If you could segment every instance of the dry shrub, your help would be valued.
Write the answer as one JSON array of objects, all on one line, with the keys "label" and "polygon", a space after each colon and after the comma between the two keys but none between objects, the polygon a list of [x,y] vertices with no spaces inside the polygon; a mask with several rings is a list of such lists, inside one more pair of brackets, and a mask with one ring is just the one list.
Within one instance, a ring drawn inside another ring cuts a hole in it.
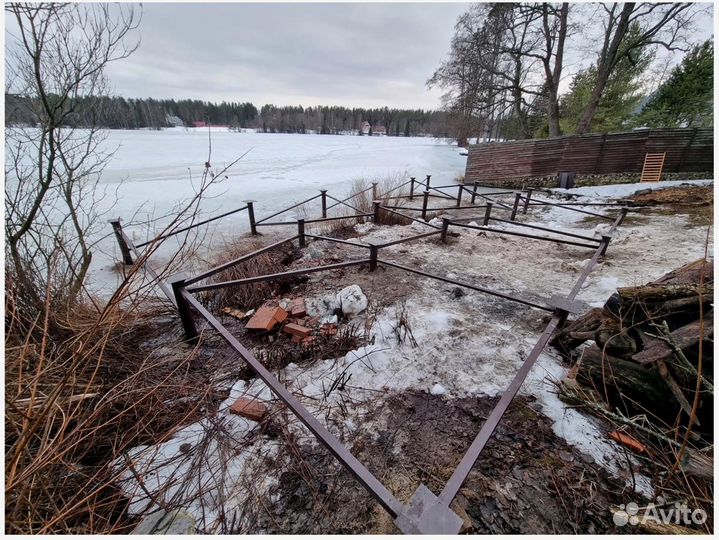
[{"label": "dry shrub", "polygon": [[[298,282],[300,278],[283,278],[280,279],[222,288],[201,293],[200,298],[203,303],[216,310],[226,307],[252,309],[259,307],[278,290],[282,290]],[[299,257],[299,251],[290,243],[286,243],[272,250],[261,254],[249,260],[236,265],[210,278],[212,282],[217,282],[235,280],[261,275],[278,273],[284,271],[288,265]],[[248,241],[230,241],[219,247],[217,251],[218,255],[209,262],[209,267],[214,267],[238,258],[262,248],[265,244],[257,240]]]},{"label": "dry shrub", "polygon": [[[116,484],[118,472],[113,465],[128,449],[160,440],[178,425],[196,418],[200,409],[209,409],[216,400],[206,374],[199,374],[192,370],[192,355],[182,349],[158,354],[139,345],[151,338],[159,339],[162,329],[153,324],[153,319],[166,312],[166,305],[148,301],[121,305],[119,299],[101,310],[89,303],[79,303],[65,309],[45,309],[42,317],[28,318],[18,301],[17,292],[11,285],[6,292],[5,432],[6,436],[5,510],[6,534],[76,533],[127,533],[133,524],[126,512],[128,502]],[[48,306],[53,291],[45,291]]]}]

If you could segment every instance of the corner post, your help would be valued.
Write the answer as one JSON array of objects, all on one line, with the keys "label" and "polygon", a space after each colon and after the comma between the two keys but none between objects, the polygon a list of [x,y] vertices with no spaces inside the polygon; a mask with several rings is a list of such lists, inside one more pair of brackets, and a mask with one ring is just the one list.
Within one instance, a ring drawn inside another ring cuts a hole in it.
[{"label": "corner post", "polygon": [[378,184],[377,182],[373,182],[372,185],[372,195],[373,201],[375,201],[379,199],[378,192]]},{"label": "corner post", "polygon": [[305,220],[303,219],[299,219],[297,220],[298,232],[298,236],[299,246],[302,248],[306,246],[305,231]]},{"label": "corner post", "polygon": [[186,274],[180,273],[169,277],[167,282],[171,285],[177,305],[178,311],[185,335],[187,341],[194,344],[198,339],[198,334],[194,320],[188,303],[183,294],[185,287]]},{"label": "corner post", "polygon": [[623,206],[620,210],[620,216],[618,221],[617,222],[617,226],[620,226],[624,221],[626,217],[628,212],[628,208]]},{"label": "corner post", "polygon": [[430,194],[429,190],[425,190],[423,193],[423,200],[422,211],[421,216],[422,220],[426,221],[427,210],[428,204],[429,194]]},{"label": "corner post", "polygon": [[327,200],[326,198],[327,190],[320,190],[321,192],[322,213],[322,218],[326,218],[327,216]]},{"label": "corner post", "polygon": [[430,188],[430,182],[431,176],[432,175],[428,174],[426,176],[426,190],[429,190]]},{"label": "corner post", "polygon": [[471,201],[471,205],[474,205],[476,200],[478,187],[478,182],[475,181],[473,184],[473,188]]},{"label": "corner post", "polygon": [[131,253],[129,247],[126,242],[122,232],[122,227],[120,222],[120,218],[108,220],[112,227],[122,255],[124,265],[132,265],[133,261]]},{"label": "corner post", "polygon": [[611,239],[611,236],[606,235],[602,235],[600,245],[600,256],[605,256],[609,244]]},{"label": "corner post", "polygon": [[524,204],[522,213],[526,216],[529,206],[531,197],[533,192],[533,188],[529,188],[527,191],[526,198]]},{"label": "corner post", "polygon": [[514,203],[511,214],[510,221],[514,221],[516,218],[517,213],[519,205],[521,198],[521,193],[516,193]]},{"label": "corner post", "polygon": [[253,205],[253,201],[246,201],[249,220],[250,226],[250,230],[252,235],[258,235],[257,231],[255,218]]},{"label": "corner post", "polygon": [[374,200],[373,203],[373,220],[375,225],[380,224],[381,220],[380,211],[381,203],[382,202],[378,200]]},{"label": "corner post", "polygon": [[442,221],[441,235],[440,238],[442,243],[446,243],[447,242],[447,238],[448,230],[450,224],[450,220],[447,218],[443,218]]},{"label": "corner post", "polygon": [[460,184],[458,188],[457,199],[456,206],[458,209],[461,205],[462,197],[464,188],[463,184]]},{"label": "corner post", "polygon": [[379,247],[371,243],[369,247],[370,251],[369,271],[373,272],[376,270],[377,266],[378,253]]},{"label": "corner post", "polygon": [[483,225],[486,226],[489,224],[490,217],[492,211],[493,203],[489,202],[488,202],[486,206],[485,214],[483,222]]},{"label": "corner post", "polygon": [[410,177],[410,189],[409,200],[413,200],[414,196],[415,180],[416,182],[415,177]]}]

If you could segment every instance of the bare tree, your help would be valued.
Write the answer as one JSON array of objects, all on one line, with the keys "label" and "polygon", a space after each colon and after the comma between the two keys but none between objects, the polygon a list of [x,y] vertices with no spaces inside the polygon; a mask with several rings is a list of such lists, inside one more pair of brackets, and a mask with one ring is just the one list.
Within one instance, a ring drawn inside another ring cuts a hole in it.
[{"label": "bare tree", "polygon": [[[604,15],[604,33],[597,64],[597,77],[588,103],[577,125],[577,133],[582,134],[588,131],[610,76],[612,72],[620,61],[625,58],[632,62],[634,56],[646,47],[662,47],[668,50],[688,50],[684,38],[693,17],[692,3],[632,3],[614,4],[600,4]],[[640,31],[629,32],[634,25]]]},{"label": "bare tree", "polygon": [[6,128],[5,204],[6,216],[6,273],[31,304],[43,305],[36,291],[47,289],[51,274],[64,277],[52,284],[56,297],[72,301],[81,291],[92,257],[91,231],[98,221],[97,202],[103,195],[97,188],[98,180],[112,152],[103,149],[104,132],[94,122],[104,101],[84,98],[107,95],[108,86],[104,71],[109,63],[129,56],[140,42],[133,32],[139,25],[139,17],[132,6],[100,4],[32,4],[13,3],[5,6],[17,27],[11,30],[7,45],[6,70],[6,92],[23,96],[33,119],[33,126]]}]

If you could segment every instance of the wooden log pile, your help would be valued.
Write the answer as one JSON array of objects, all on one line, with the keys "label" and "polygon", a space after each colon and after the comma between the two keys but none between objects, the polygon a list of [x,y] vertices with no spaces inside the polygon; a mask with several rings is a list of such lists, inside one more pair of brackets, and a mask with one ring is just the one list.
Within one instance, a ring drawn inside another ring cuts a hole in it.
[{"label": "wooden log pile", "polygon": [[642,415],[663,426],[679,425],[687,427],[691,421],[695,435],[706,441],[713,441],[713,261],[700,259],[671,272],[644,286],[621,288],[609,298],[602,308],[595,308],[568,323],[553,337],[552,344],[575,364],[570,374],[577,384],[590,390],[608,409],[628,418]]}]

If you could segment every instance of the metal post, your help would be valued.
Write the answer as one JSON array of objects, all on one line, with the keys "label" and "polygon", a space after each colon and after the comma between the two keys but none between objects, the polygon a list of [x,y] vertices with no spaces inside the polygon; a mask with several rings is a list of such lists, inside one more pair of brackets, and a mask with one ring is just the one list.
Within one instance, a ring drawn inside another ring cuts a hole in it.
[{"label": "metal post", "polygon": [[373,244],[370,244],[370,252],[369,271],[372,272],[376,271],[377,265],[378,253],[379,247]]},{"label": "metal post", "polygon": [[377,200],[373,201],[373,210],[374,214],[373,219],[375,225],[380,223],[381,222],[380,211],[381,201]]},{"label": "metal post", "polygon": [[440,238],[443,243],[447,243],[447,237],[448,229],[450,222],[451,221],[447,218],[443,218],[442,221],[441,235]]},{"label": "metal post", "polygon": [[254,212],[253,203],[252,201],[246,201],[248,214],[250,225],[251,235],[258,235],[257,231]]},{"label": "metal post", "polygon": [[483,225],[486,226],[489,224],[489,221],[493,205],[493,203],[489,202],[486,205],[485,215],[484,218]]},{"label": "metal post", "polygon": [[515,195],[515,199],[511,214],[510,221],[514,221],[516,218],[516,216],[518,209],[521,197],[521,193],[518,193]]},{"label": "metal post", "polygon": [[428,202],[430,192],[427,190],[424,191],[423,199],[423,203],[421,216],[422,220],[426,221],[426,216],[427,212]]},{"label": "metal post", "polygon": [[616,224],[616,226],[620,226],[622,224],[626,217],[628,211],[628,207],[622,207],[620,210],[620,216]]},{"label": "metal post", "polygon": [[327,190],[321,190],[322,215],[322,219],[327,217]]},{"label": "metal post", "polygon": [[373,182],[372,185],[372,195],[373,201],[376,200],[378,200],[378,184],[377,182]]},{"label": "metal post", "polygon": [[430,188],[430,180],[431,176],[432,175],[428,174],[426,176],[426,190],[429,190]]},{"label": "metal post", "polygon": [[478,182],[475,181],[473,184],[473,189],[471,201],[471,205],[474,205],[476,199],[478,187]]},{"label": "metal post", "polygon": [[410,183],[410,189],[409,200],[413,200],[414,196],[415,178],[416,177],[410,177],[411,182]]},{"label": "metal post", "polygon": [[190,310],[190,306],[182,293],[185,289],[186,274],[180,273],[169,277],[167,282],[171,285],[177,306],[178,311],[185,335],[188,342],[196,342],[198,338],[198,334],[192,314]]},{"label": "metal post", "polygon": [[457,201],[456,206],[459,207],[461,206],[461,202],[463,193],[464,187],[461,183],[458,188]]},{"label": "metal post", "polygon": [[524,204],[523,211],[522,213],[526,215],[529,207],[530,201],[533,192],[533,188],[529,188],[527,191],[526,198]]},{"label": "metal post", "polygon": [[112,227],[120,249],[124,265],[132,265],[133,261],[131,253],[129,248],[123,236],[122,232],[122,228],[120,222],[120,218],[108,220]]},{"label": "metal post", "polygon": [[299,245],[301,247],[305,247],[306,243],[305,236],[305,220],[303,219],[298,219],[297,222],[298,227]]},{"label": "metal post", "polygon": [[599,255],[603,257],[606,253],[609,244],[611,240],[611,236],[606,235],[602,235],[600,245],[600,251]]}]

